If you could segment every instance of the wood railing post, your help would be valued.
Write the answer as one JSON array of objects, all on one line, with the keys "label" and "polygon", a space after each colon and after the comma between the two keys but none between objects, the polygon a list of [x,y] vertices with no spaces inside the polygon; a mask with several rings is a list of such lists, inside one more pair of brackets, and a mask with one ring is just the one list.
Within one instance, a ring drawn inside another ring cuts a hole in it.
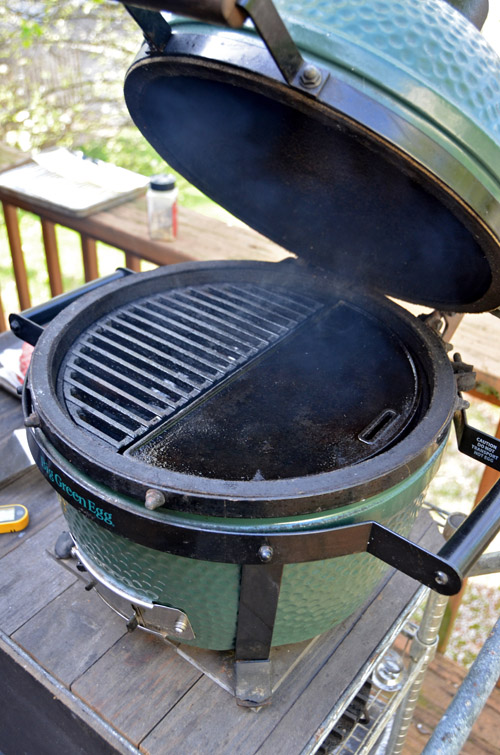
[{"label": "wood railing post", "polygon": [[1,294],[0,292],[0,332],[7,330],[7,324],[6,320],[2,303]]},{"label": "wood railing post", "polygon": [[2,203],[12,260],[20,308],[22,310],[30,308],[31,303],[26,270],[21,243],[17,211],[16,207],[4,201]]},{"label": "wood railing post", "polygon": [[81,232],[81,244],[85,279],[86,283],[99,277],[97,254],[96,243],[95,239]]},{"label": "wood railing post", "polygon": [[54,223],[45,219],[40,216],[45,254],[50,287],[52,297],[59,295],[63,292],[62,278],[61,273],[58,250],[57,240]]},{"label": "wood railing post", "polygon": [[126,252],[125,255],[125,259],[126,267],[131,270],[135,272],[141,272],[141,258],[136,255]]}]

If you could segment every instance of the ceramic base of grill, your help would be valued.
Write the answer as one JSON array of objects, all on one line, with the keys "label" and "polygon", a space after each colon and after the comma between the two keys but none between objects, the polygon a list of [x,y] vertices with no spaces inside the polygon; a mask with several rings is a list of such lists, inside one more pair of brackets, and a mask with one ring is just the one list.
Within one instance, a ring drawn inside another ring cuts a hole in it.
[{"label": "ceramic base of grill", "polygon": [[[149,548],[102,528],[61,499],[65,518],[78,548],[87,561],[105,574],[108,582],[118,590],[142,596],[145,601],[174,607],[184,612],[188,617],[196,636],[186,644],[213,650],[224,650],[233,648],[236,632],[241,571],[241,565],[210,562],[176,556]],[[321,561],[285,564],[272,645],[279,645],[297,642],[313,637],[336,625],[353,613],[366,599],[388,567],[366,552]],[[281,520],[284,528],[294,526],[298,529],[317,526],[319,518],[325,526],[340,526],[354,522],[373,519],[405,536],[410,532],[427,486],[437,470],[443,449],[443,444],[434,456],[407,480],[370,499],[305,520],[295,516]],[[239,520],[242,532],[254,528],[259,523]]]}]

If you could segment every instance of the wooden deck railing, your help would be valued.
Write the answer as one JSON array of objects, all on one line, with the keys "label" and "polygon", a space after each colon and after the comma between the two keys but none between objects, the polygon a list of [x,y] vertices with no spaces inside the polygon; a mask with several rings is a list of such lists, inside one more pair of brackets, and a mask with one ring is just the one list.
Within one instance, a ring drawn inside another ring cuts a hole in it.
[{"label": "wooden deck railing", "polygon": [[[31,307],[32,302],[18,219],[18,207],[3,199],[2,206],[12,263],[12,273],[15,279],[20,311]],[[64,292],[55,223],[42,215],[39,216],[41,227],[44,252],[51,298]],[[97,246],[97,239],[81,231],[80,233],[82,257],[85,283],[99,277],[99,266]],[[142,257],[125,251],[125,265],[136,272],[140,270]],[[6,330],[8,325],[1,298],[0,291],[0,331]],[[60,225],[66,225],[65,221]]]},{"label": "wooden deck railing", "polygon": [[[29,199],[16,200],[15,205],[11,197],[0,188],[0,193],[12,262],[12,274],[15,279],[20,310],[28,309],[32,304],[18,218],[18,209],[27,210],[40,218],[43,244],[51,296],[55,296],[63,292],[63,285],[56,229],[58,225],[72,229],[80,235],[85,283],[99,277],[99,265],[98,242],[103,242],[123,251],[125,266],[137,273],[141,269],[141,260],[159,265],[196,260],[223,259],[253,259],[276,261],[288,255],[286,251],[249,228],[231,227],[219,220],[199,214],[183,207],[179,207],[179,236],[175,241],[167,243],[151,240],[148,233],[146,207],[144,197],[114,207],[83,218],[68,215],[62,206],[60,210],[48,209]],[[6,330],[8,326],[2,305],[0,292],[0,331]]]}]

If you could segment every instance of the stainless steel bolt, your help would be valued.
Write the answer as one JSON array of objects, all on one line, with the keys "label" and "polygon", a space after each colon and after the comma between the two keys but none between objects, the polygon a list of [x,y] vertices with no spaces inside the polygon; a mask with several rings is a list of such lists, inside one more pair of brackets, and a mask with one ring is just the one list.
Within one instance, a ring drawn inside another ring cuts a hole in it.
[{"label": "stainless steel bolt", "polygon": [[401,659],[394,650],[390,650],[388,655],[384,656],[374,670],[373,679],[374,683],[381,689],[387,691],[395,691],[401,688],[403,683],[403,664]]},{"label": "stainless steel bolt", "polygon": [[29,416],[25,418],[24,423],[25,427],[31,428],[29,427],[31,427],[35,428],[40,427],[40,420],[39,416],[36,412],[32,412]]},{"label": "stainless steel bolt", "polygon": [[149,510],[154,510],[164,505],[165,503],[165,498],[164,494],[160,491],[153,489],[147,489],[145,497],[145,507]]},{"label": "stainless steel bolt", "polygon": [[441,585],[443,586],[448,584],[449,580],[449,578],[447,574],[442,571],[437,571],[434,575],[434,579],[436,584]]},{"label": "stainless steel bolt", "polygon": [[268,545],[264,545],[260,547],[258,554],[262,562],[268,562],[272,559],[273,555],[273,548]]},{"label": "stainless steel bolt", "polygon": [[300,75],[300,81],[303,86],[313,88],[319,86],[322,78],[321,73],[315,66],[310,64],[306,65]]},{"label": "stainless steel bolt", "polygon": [[452,535],[453,535],[465,520],[467,517],[467,515],[461,512],[454,512],[449,515],[444,527],[443,534],[444,538],[448,541]]},{"label": "stainless steel bolt", "polygon": [[187,617],[183,616],[180,616],[177,620],[174,626],[174,632],[177,634],[181,634],[184,632],[188,625]]}]

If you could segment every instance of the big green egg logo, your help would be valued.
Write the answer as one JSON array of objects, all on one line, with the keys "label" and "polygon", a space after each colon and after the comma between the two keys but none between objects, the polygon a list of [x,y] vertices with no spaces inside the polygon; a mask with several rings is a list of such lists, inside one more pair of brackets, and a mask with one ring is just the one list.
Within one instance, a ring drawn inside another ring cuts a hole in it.
[{"label": "big green egg logo", "polygon": [[83,508],[91,513],[95,519],[99,520],[113,527],[115,526],[110,512],[105,511],[90,499],[83,496],[72,489],[62,478],[59,473],[53,470],[45,458],[41,456],[40,461],[41,467],[43,472],[47,478],[53,485],[61,490],[63,496],[66,500],[70,498]]}]

